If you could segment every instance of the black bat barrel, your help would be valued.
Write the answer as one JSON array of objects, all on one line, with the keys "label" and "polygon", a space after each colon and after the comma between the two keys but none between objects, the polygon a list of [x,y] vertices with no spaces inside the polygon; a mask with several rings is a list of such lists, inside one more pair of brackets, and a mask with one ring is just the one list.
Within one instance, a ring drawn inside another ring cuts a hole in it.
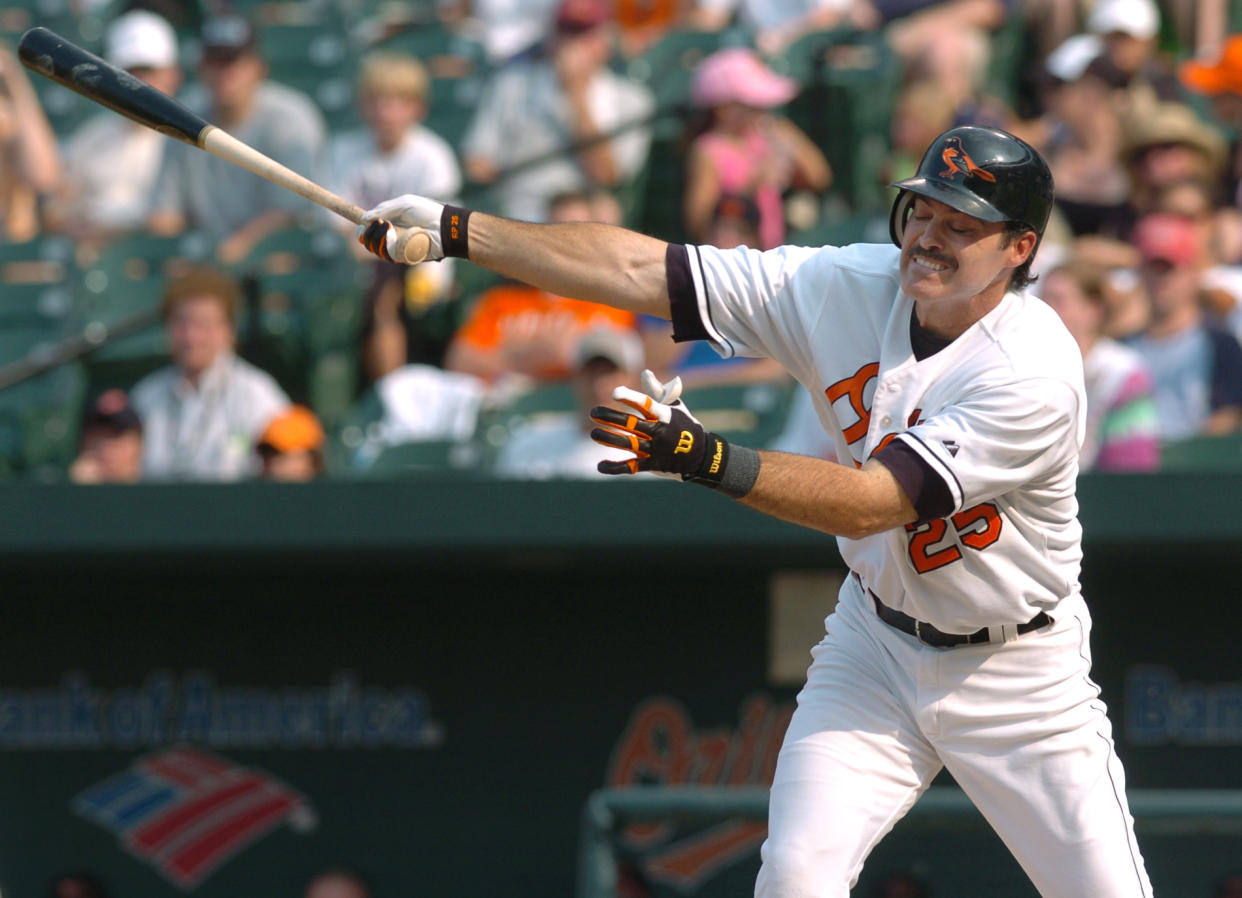
[{"label": "black bat barrel", "polygon": [[18,46],[18,57],[26,67],[66,87],[143,125],[190,144],[198,145],[201,134],[210,124],[180,103],[125,71],[117,68],[66,39],[43,27],[34,27],[23,35]]}]

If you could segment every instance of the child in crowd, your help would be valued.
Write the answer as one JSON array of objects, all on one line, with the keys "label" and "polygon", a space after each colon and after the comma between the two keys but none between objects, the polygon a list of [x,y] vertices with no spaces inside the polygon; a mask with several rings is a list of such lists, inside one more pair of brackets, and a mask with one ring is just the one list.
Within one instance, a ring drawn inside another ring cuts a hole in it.
[{"label": "child in crowd", "polygon": [[752,50],[730,47],[706,58],[696,72],[691,89],[692,102],[707,113],[706,124],[690,144],[684,204],[685,223],[692,240],[707,242],[716,205],[725,194],[752,196],[760,209],[759,248],[766,249],[780,245],[786,236],[782,194],[793,186],[821,192],[831,184],[832,174],[829,162],[809,138],[790,120],[774,111],[792,100],[798,90],[796,82],[772,72]]}]

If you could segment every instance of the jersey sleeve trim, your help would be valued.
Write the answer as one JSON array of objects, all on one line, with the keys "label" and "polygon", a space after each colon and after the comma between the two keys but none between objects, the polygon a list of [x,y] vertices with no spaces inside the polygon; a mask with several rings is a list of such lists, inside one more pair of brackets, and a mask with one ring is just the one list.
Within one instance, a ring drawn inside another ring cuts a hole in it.
[{"label": "jersey sleeve trim", "polygon": [[944,480],[905,442],[895,440],[873,457],[888,469],[911,501],[918,515],[918,524],[944,517],[953,512],[955,504],[953,497]]},{"label": "jersey sleeve trim", "polygon": [[[951,499],[950,512],[961,507],[965,498],[965,492],[960,482],[952,470],[940,460],[932,450],[917,436],[909,432],[897,434],[897,439],[910,449],[927,468],[927,476],[941,480],[945,491]],[[911,495],[911,500],[915,502],[915,497]]]},{"label": "jersey sleeve trim", "polygon": [[695,246],[670,244],[666,252],[666,278],[669,295],[674,341],[708,340],[720,347],[723,358],[731,358],[736,354],[732,345],[714,324],[708,299],[702,259]]}]

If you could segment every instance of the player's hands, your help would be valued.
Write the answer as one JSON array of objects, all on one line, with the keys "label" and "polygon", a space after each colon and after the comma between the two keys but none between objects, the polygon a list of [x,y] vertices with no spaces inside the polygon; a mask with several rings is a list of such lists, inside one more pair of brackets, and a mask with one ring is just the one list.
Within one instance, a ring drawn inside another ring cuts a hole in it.
[{"label": "player's hands", "polygon": [[678,375],[667,382],[661,382],[651,369],[645,369],[641,376],[642,391],[658,402],[669,405],[678,404],[682,390],[682,381]]},{"label": "player's hands", "polygon": [[[706,433],[702,425],[675,396],[672,403],[660,402],[651,395],[626,387],[618,387],[613,394],[614,399],[632,409],[633,413],[600,406],[591,409],[590,419],[601,426],[590,431],[592,439],[604,446],[624,449],[634,453],[635,458],[617,461],[601,461],[597,467],[602,474],[630,474],[646,471],[679,475],[684,480],[696,478],[704,466],[707,445],[714,435]],[[659,393],[680,393],[679,381],[674,391],[669,391],[653,376],[644,378],[646,388],[660,387]]]},{"label": "player's hands", "polygon": [[367,211],[357,229],[358,240],[368,251],[387,261],[394,261],[397,232],[393,225],[405,228],[416,228],[425,232],[431,243],[425,259],[434,261],[443,259],[445,255],[442,243],[441,226],[444,204],[428,198],[413,194],[407,194],[386,201]]}]

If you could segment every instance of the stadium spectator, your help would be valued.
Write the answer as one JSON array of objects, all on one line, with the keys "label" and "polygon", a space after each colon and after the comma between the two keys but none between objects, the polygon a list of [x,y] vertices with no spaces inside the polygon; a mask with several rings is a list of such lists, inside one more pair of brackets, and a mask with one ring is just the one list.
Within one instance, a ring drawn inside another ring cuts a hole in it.
[{"label": "stadium spectator", "polygon": [[1200,119],[1190,106],[1176,102],[1158,102],[1142,113],[1132,109],[1124,114],[1120,160],[1127,173],[1130,186],[1125,206],[1108,210],[1106,223],[1097,233],[1082,233],[1076,242],[1076,251],[1096,263],[1119,269],[1138,267],[1131,233],[1138,218],[1154,210],[1156,198],[1167,185],[1195,179],[1216,183],[1224,160],[1225,142],[1219,131]]},{"label": "stadium spectator", "polygon": [[766,0],[699,0],[689,19],[692,27],[712,31],[720,31],[735,24],[753,36],[755,45],[765,56],[777,55],[804,34],[845,26],[868,30],[878,27],[880,18],[870,0],[793,0],[777,3]]},{"label": "stadium spectator", "polygon": [[[387,197],[411,191],[447,202],[459,196],[463,178],[454,152],[447,142],[422,124],[427,114],[430,97],[430,79],[422,62],[407,54],[375,52],[363,59],[358,76],[358,100],[366,127],[335,136],[327,143],[322,184],[362,208],[369,208]],[[376,282],[399,283],[417,297],[420,308],[446,300],[452,288],[455,266],[452,259],[440,263],[376,274]],[[349,243],[359,261],[384,266],[353,239],[353,225],[335,215],[324,213],[332,225],[350,237]],[[381,323],[395,320],[395,316],[381,317]]]},{"label": "stadium spectator", "polygon": [[58,190],[62,176],[61,159],[55,136],[32,85],[18,59],[7,46],[0,45],[0,241],[21,242],[35,238],[42,228],[40,205]]},{"label": "stadium spectator", "polygon": [[256,448],[261,466],[261,477],[266,480],[286,482],[309,482],[323,474],[325,434],[319,421],[311,410],[301,405],[293,405],[275,416],[266,426],[257,441]]},{"label": "stadium spectator", "polygon": [[371,898],[372,891],[365,878],[358,872],[344,868],[333,868],[316,874],[306,886],[302,898]]},{"label": "stadium spectator", "polygon": [[[678,343],[673,342],[671,323],[662,319],[644,316],[641,321],[647,364],[665,380],[678,375],[686,386],[700,386],[712,384],[783,381],[787,376],[783,368],[768,359],[756,359],[739,356],[723,359],[704,341],[693,341]],[[726,194],[719,199],[713,212],[705,243],[725,248],[740,246],[760,247],[760,212],[757,203],[751,197]]]},{"label": "stadium spectator", "polygon": [[1131,176],[1131,204],[1138,214],[1151,211],[1155,196],[1163,186],[1179,181],[1196,178],[1217,184],[1223,171],[1227,149],[1224,137],[1218,129],[1199,118],[1194,110],[1182,103],[1168,102],[1159,104],[1145,112],[1131,115],[1126,119],[1122,150],[1122,156]]},{"label": "stadium spectator", "polygon": [[[636,316],[594,303],[551,295],[529,285],[503,284],[483,293],[450,344],[445,359],[445,368],[495,382],[514,376],[538,382],[564,380],[571,375],[575,348],[584,333],[602,324],[631,329],[636,327]],[[551,222],[598,221],[601,207],[590,194],[571,194],[557,196],[551,204],[550,217]],[[612,215],[620,213],[614,204]]]},{"label": "stadium spectator", "polygon": [[[114,235],[144,228],[150,211],[152,194],[169,141],[168,137],[110,111],[101,111],[85,122],[67,141],[64,148],[65,179],[48,210],[49,228],[83,240],[102,241]],[[122,15],[109,24],[105,37],[105,56],[108,61],[171,97],[177,93],[182,80],[177,41],[173,28],[165,19],[147,10],[137,9]]]},{"label": "stadium spectator", "polygon": [[608,69],[612,53],[610,11],[606,0],[560,0],[553,36],[535,53],[498,70],[486,86],[462,145],[467,176],[475,181],[492,185],[498,213],[517,219],[545,221],[550,200],[561,192],[620,187],[630,181],[645,163],[650,141],[649,118],[655,102],[646,88]]},{"label": "stadium spectator", "polygon": [[1153,213],[1140,220],[1132,237],[1141,257],[1140,275],[1150,303],[1151,319],[1145,331],[1130,342],[1145,360],[1153,376],[1159,435],[1163,444],[1197,435],[1226,433],[1242,428],[1242,347],[1232,335],[1208,323],[1200,301],[1202,260],[1194,224],[1182,217],[1166,213]]},{"label": "stadium spectator", "polygon": [[1098,42],[1093,35],[1076,35],[1057,48],[1045,62],[1047,79],[1042,94],[1046,113],[1036,122],[1028,123],[1028,137],[1043,151],[1054,177],[1057,209],[1074,235],[1092,234],[1121,239],[1133,225],[1128,201],[1130,182],[1120,158],[1123,134],[1122,114],[1114,95],[1117,85],[1106,68],[1098,62]]},{"label": "stadium spectator", "polygon": [[69,467],[69,480],[79,484],[120,483],[136,483],[142,478],[142,424],[123,390],[111,389],[103,393],[88,406],[82,421],[79,439],[80,449],[79,454]]},{"label": "stadium spectator", "polygon": [[163,314],[173,364],[142,379],[132,391],[132,402],[144,425],[143,478],[197,480],[237,480],[258,472],[253,447],[266,424],[290,404],[287,396],[270,376],[234,355],[239,294],[235,280],[211,267],[197,265],[170,279],[163,295]]},{"label": "stadium spectator", "polygon": [[952,126],[955,114],[955,105],[950,97],[933,82],[926,79],[917,79],[907,83],[901,88],[895,101],[889,128],[890,148],[881,176],[882,184],[886,186],[892,182],[913,176],[927,146],[940,134]]},{"label": "stadium spectator", "polygon": [[597,462],[617,457],[616,450],[602,446],[590,438],[589,433],[594,425],[589,416],[590,409],[600,405],[619,408],[611,396],[617,386],[638,385],[644,363],[641,339],[631,330],[605,326],[587,331],[577,343],[571,381],[578,411],[574,413],[544,416],[514,430],[496,458],[494,472],[500,477],[532,479],[570,478],[608,478],[597,470]]},{"label": "stadium spectator", "polygon": [[[358,101],[366,127],[334,136],[329,142],[325,156],[323,184],[362,208],[369,208],[394,195],[410,191],[445,201],[458,197],[461,189],[461,172],[451,146],[422,124],[427,115],[430,96],[429,75],[420,61],[406,54],[375,52],[363,59],[358,76]],[[347,223],[340,228],[353,236],[353,226]],[[341,220],[333,217],[334,226]]]},{"label": "stadium spectator", "polygon": [[1236,247],[1239,240],[1238,221],[1233,209],[1224,210],[1214,204],[1212,187],[1202,180],[1188,179],[1164,186],[1155,196],[1154,210],[1180,216],[1193,223],[1204,270],[1201,281],[1203,299],[1211,314],[1242,341],[1242,265],[1232,264],[1227,260],[1236,258]]},{"label": "stadium spectator", "polygon": [[623,55],[631,58],[642,54],[672,30],[685,24],[693,8],[693,0],[616,0],[614,7],[615,20],[619,33],[620,48]]},{"label": "stadium spectator", "polygon": [[983,119],[983,107],[987,105],[990,115],[997,115],[994,101],[983,102],[980,93],[989,86],[984,83],[991,56],[990,35],[1004,24],[1010,14],[1017,14],[1016,0],[873,0],[884,24],[886,41],[916,76],[928,78],[940,86],[954,103],[962,123],[973,123],[1000,126],[1002,122]]},{"label": "stadium spectator", "polygon": [[1222,183],[1225,194],[1237,209],[1242,209],[1242,34],[1234,34],[1225,40],[1218,56],[1214,58],[1188,61],[1179,69],[1179,76],[1183,85],[1193,93],[1209,96],[1214,120],[1233,130],[1234,136],[1229,152]]},{"label": "stadium spectator", "polygon": [[[197,73],[208,94],[187,95],[185,104],[245,143],[300,173],[314,172],[325,138],[324,120],[312,100],[301,92],[267,80],[267,67],[260,52],[253,27],[243,18],[231,16],[209,20],[202,28],[202,54]],[[169,144],[157,183],[149,225],[156,233],[177,234],[187,228],[202,230],[216,240],[219,261],[230,265],[242,260],[263,237],[294,222],[298,215],[309,214],[313,208],[305,199],[201,150],[181,143]]]},{"label": "stadium spectator", "polygon": [[1100,40],[1100,61],[1112,70],[1123,90],[1128,113],[1141,115],[1160,102],[1171,102],[1182,98],[1176,77],[1158,53],[1158,43],[1161,27],[1161,11],[1154,0],[1095,0],[1087,20],[1087,32]]},{"label": "stadium spectator", "polygon": [[558,0],[441,0],[437,4],[437,13],[454,26],[473,35],[481,42],[489,65],[499,67],[514,59],[528,54],[546,40],[552,31]]},{"label": "stadium spectator", "polygon": [[1160,460],[1156,412],[1152,395],[1152,378],[1143,359],[1135,350],[1104,336],[1106,309],[1104,297],[1106,271],[1087,262],[1071,259],[1041,276],[1041,296],[1058,314],[1077,343],[1083,355],[1087,403],[1086,433],[1079,455],[1080,470],[1121,471],[1151,471],[1157,468]]},{"label": "stadium spectator", "polygon": [[704,124],[689,146],[684,203],[685,226],[694,241],[706,242],[716,205],[724,194],[752,196],[760,209],[760,248],[767,249],[782,244],[785,233],[783,193],[796,186],[819,192],[827,189],[833,175],[825,156],[794,123],[774,110],[790,101],[797,93],[797,83],[770,70],[751,49],[730,47],[708,56],[697,68],[691,88],[691,99],[707,116]]},{"label": "stadium spectator", "polygon": [[[443,275],[426,272],[449,265],[453,260],[447,259],[436,263],[412,267],[376,262],[372,281],[364,297],[364,322],[361,334],[361,357],[364,376],[367,382],[375,382],[405,365],[442,366],[455,322],[455,308],[441,304],[447,298],[436,290],[437,279]],[[553,219],[569,220],[573,218],[619,224],[623,215],[616,198],[605,190],[587,194],[566,194],[553,201]],[[475,296],[462,297],[461,302],[474,302]]]}]

